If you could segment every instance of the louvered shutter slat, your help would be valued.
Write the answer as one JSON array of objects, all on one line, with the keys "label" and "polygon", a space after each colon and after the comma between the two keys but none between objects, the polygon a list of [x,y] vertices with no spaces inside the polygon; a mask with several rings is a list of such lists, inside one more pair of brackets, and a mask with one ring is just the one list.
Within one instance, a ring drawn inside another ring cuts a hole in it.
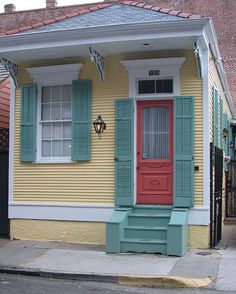
[{"label": "louvered shutter slat", "polygon": [[194,152],[194,104],[193,97],[175,97],[174,102],[174,116],[175,125],[174,123],[175,139],[175,156],[174,189],[174,203],[175,207],[189,207],[193,206],[194,184],[194,164],[193,160]]},{"label": "louvered shutter slat", "polygon": [[74,81],[73,80],[72,89],[72,140],[71,155],[71,159],[75,161],[81,161],[90,160],[90,150],[91,142],[90,144],[91,136],[91,110],[92,88],[92,82],[89,80],[78,80]]},{"label": "louvered shutter slat", "polygon": [[124,99],[120,100],[115,100],[115,118],[116,122],[115,133],[115,193],[115,199],[116,205],[122,206],[126,206],[133,205],[133,150],[134,146],[133,131],[133,125],[134,121],[133,116],[134,116],[133,109],[133,99]]},{"label": "louvered shutter slat", "polygon": [[22,162],[31,162],[35,161],[36,157],[36,133],[37,111],[37,84],[28,84],[22,86],[21,97],[21,109],[20,132],[20,158]]}]

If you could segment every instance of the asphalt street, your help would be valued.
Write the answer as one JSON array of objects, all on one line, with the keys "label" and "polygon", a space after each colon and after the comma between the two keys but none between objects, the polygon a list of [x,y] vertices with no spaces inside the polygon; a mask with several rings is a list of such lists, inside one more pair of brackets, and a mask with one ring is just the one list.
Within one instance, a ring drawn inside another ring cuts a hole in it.
[{"label": "asphalt street", "polygon": [[89,294],[93,293],[104,294],[123,294],[127,293],[148,294],[212,294],[235,294],[235,291],[219,291],[203,289],[163,289],[128,287],[115,284],[106,283],[98,282],[100,283],[92,282],[71,281],[65,280],[60,280],[26,276],[18,275],[14,275],[0,274],[0,294],[66,294]]}]

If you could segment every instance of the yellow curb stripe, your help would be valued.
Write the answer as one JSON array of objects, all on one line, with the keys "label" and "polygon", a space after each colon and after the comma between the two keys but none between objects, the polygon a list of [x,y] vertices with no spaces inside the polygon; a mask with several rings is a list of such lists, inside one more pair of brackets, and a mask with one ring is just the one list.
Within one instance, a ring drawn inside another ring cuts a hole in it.
[{"label": "yellow curb stripe", "polygon": [[124,285],[138,286],[147,287],[156,287],[177,288],[195,288],[204,287],[212,283],[212,279],[208,277],[206,278],[198,279],[181,277],[177,276],[156,276],[128,275],[124,275],[119,277],[119,284]]}]

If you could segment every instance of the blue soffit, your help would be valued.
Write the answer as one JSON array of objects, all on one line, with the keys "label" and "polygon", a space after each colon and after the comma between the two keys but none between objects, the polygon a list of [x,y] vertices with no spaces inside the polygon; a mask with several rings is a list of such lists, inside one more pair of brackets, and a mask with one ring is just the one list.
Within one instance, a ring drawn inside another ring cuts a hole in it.
[{"label": "blue soffit", "polygon": [[155,22],[160,22],[181,20],[186,21],[186,19],[180,17],[167,14],[147,9],[125,5],[120,4],[116,4],[111,6],[85,14],[73,17],[34,29],[19,33],[17,35],[47,32],[68,30],[73,29],[77,29],[99,27],[105,27],[113,25],[135,24]]}]

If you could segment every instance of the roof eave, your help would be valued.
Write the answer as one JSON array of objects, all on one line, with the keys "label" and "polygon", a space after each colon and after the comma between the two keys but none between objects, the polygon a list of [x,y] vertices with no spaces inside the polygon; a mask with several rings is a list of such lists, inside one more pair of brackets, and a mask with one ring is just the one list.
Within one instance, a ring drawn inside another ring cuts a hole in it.
[{"label": "roof eave", "polygon": [[137,40],[141,38],[152,38],[154,39],[159,38],[187,36],[198,36],[202,35],[204,26],[209,22],[209,18],[202,18],[200,19],[193,19],[172,21],[143,23],[135,24],[128,24],[114,25],[103,27],[73,29],[58,31],[34,33],[30,34],[20,34],[5,36],[0,38],[0,52],[1,56],[5,52],[15,52],[25,50],[65,46],[78,45],[91,44],[121,41]]},{"label": "roof eave", "polygon": [[213,55],[215,63],[216,68],[220,77],[222,83],[222,87],[228,103],[231,114],[233,118],[236,118],[236,116],[232,99],[229,89],[229,88],[226,75],[223,64],[219,48],[215,30],[212,19],[209,19],[209,21],[205,29],[206,36],[209,47]]}]

